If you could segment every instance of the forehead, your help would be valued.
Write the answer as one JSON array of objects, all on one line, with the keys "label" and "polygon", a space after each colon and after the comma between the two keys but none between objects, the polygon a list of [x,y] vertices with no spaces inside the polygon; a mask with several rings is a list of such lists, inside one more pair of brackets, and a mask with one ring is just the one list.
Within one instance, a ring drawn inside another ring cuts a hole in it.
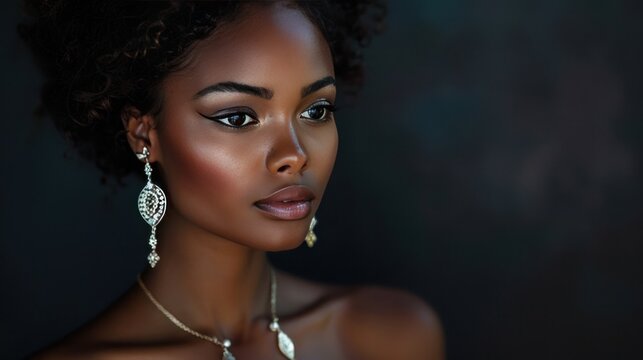
[{"label": "forehead", "polygon": [[295,81],[301,77],[301,83],[309,83],[325,76],[334,75],[331,53],[328,44],[319,30],[300,10],[277,3],[258,5],[248,5],[237,18],[230,22],[223,24],[209,37],[197,43],[188,56],[187,66],[176,74],[181,77],[188,77],[196,82],[196,86],[206,86],[219,81],[238,81],[258,86],[273,87],[275,80]]}]

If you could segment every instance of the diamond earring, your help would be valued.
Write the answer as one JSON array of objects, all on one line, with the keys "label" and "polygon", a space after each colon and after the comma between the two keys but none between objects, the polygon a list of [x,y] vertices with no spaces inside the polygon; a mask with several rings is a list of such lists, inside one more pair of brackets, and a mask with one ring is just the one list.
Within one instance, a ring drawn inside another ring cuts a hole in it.
[{"label": "diamond earring", "polygon": [[317,240],[317,236],[315,234],[313,230],[316,224],[317,224],[317,220],[314,216],[310,224],[308,232],[305,238],[305,240],[309,248],[312,248]]},{"label": "diamond earring", "polygon": [[141,191],[138,198],[138,208],[140,213],[143,218],[151,227],[151,234],[149,240],[151,251],[147,258],[151,267],[154,268],[160,258],[156,251],[157,242],[156,235],[156,227],[163,217],[165,213],[167,202],[166,196],[161,188],[151,182],[151,178],[152,168],[148,159],[150,153],[147,147],[143,147],[142,153],[136,153],[137,159],[146,161],[144,170],[147,177],[147,183]]}]

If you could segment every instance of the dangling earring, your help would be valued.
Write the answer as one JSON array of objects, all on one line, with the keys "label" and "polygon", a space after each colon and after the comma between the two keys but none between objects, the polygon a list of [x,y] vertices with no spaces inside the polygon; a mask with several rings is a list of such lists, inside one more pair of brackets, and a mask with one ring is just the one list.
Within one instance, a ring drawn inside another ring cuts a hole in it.
[{"label": "dangling earring", "polygon": [[157,240],[156,237],[156,227],[163,217],[166,209],[167,199],[162,189],[151,182],[151,178],[152,168],[148,159],[150,153],[147,147],[143,147],[143,153],[136,153],[138,160],[145,160],[145,167],[144,171],[147,176],[147,183],[140,193],[138,200],[138,208],[140,213],[143,218],[151,227],[151,234],[149,240],[151,251],[147,258],[151,267],[154,268],[160,258],[156,251]]},{"label": "dangling earring", "polygon": [[308,232],[305,238],[305,240],[309,248],[312,248],[317,240],[317,238],[313,230],[316,224],[317,224],[317,220],[314,216],[310,224]]}]

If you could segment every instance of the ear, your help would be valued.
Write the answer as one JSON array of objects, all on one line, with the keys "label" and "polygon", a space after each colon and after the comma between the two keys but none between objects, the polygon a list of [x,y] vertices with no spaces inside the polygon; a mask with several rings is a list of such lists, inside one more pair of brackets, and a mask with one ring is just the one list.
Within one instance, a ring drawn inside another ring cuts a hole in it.
[{"label": "ear", "polygon": [[156,123],[154,118],[152,115],[148,114],[143,115],[139,110],[133,107],[127,107],[123,112],[121,118],[126,132],[127,140],[130,146],[135,153],[140,153],[143,151],[143,147],[147,147],[150,152],[148,160],[151,163],[157,161],[159,152],[158,145],[153,139],[156,139],[155,129]]}]

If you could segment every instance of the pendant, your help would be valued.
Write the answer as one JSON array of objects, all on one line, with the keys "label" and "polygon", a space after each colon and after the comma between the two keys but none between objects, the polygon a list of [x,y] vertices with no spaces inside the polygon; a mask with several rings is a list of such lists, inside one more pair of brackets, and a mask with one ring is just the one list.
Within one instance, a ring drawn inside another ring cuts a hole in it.
[{"label": "pendant", "polygon": [[288,335],[281,330],[277,320],[275,319],[270,323],[269,328],[272,332],[277,332],[277,337],[278,347],[280,351],[287,359],[291,360],[295,360],[295,349],[293,341],[289,337]]},{"label": "pendant", "polygon": [[295,350],[293,341],[282,331],[278,329],[278,345],[279,349],[284,356],[290,360],[295,360]]},{"label": "pendant", "polygon": [[236,360],[232,353],[226,348],[224,348],[223,353],[222,360]]},{"label": "pendant", "polygon": [[156,185],[150,182],[149,181],[139,194],[138,203],[139,212],[145,221],[151,226],[156,226],[164,216],[167,204],[167,199],[162,189]]}]

